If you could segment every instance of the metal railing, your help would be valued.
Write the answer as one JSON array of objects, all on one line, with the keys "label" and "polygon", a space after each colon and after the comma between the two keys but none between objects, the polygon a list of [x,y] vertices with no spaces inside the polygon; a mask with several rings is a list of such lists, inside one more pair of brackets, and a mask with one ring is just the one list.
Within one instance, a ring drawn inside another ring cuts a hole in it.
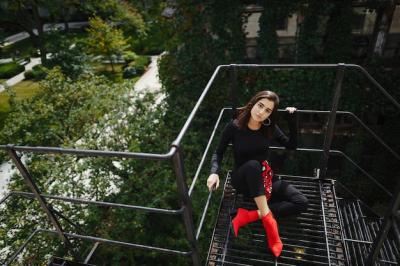
[{"label": "metal railing", "polygon": [[[176,139],[172,142],[170,150],[162,154],[91,150],[57,148],[45,147],[31,147],[8,145],[0,145],[0,149],[6,150],[33,193],[29,194],[25,192],[12,192],[0,201],[1,204],[12,195],[22,195],[36,198],[52,224],[56,229],[55,231],[38,229],[35,233],[39,232],[56,233],[63,241],[65,245],[71,249],[68,238],[77,238],[90,240],[96,243],[101,242],[120,245],[133,248],[140,248],[181,255],[190,256],[194,265],[200,265],[200,257],[197,247],[197,241],[199,237],[211,196],[210,192],[196,233],[193,221],[193,211],[190,198],[202,167],[211,142],[209,141],[197,172],[189,190],[186,181],[186,173],[184,168],[182,152],[180,148],[180,144],[219,72],[223,69],[231,70],[231,99],[234,112],[236,108],[237,91],[236,87],[237,68],[298,69],[323,69],[336,70],[335,91],[330,112],[323,146],[321,159],[317,173],[319,178],[325,178],[333,135],[337,110],[345,69],[354,69],[361,72],[368,79],[400,110],[400,105],[376,80],[372,78],[366,70],[357,65],[339,63],[341,64],[235,64],[218,66],[211,77]],[[149,208],[142,206],[127,205],[105,202],[91,201],[46,195],[41,194],[32,177],[16,152],[23,152],[47,154],[67,154],[92,157],[111,157],[166,161],[170,160],[175,173],[181,208],[174,210]],[[173,215],[182,214],[187,238],[190,246],[190,251],[181,251],[118,241],[101,238],[65,233],[58,220],[54,211],[45,199],[50,198],[72,202],[131,209]],[[381,247],[381,243],[376,239],[372,253]],[[391,150],[389,146],[384,144],[385,148],[389,149],[394,156],[399,159],[398,154]],[[387,231],[383,230],[379,238],[386,237]],[[391,208],[399,207],[396,200]],[[214,137],[216,127],[213,128],[212,137]],[[32,234],[26,243],[33,239]],[[397,200],[400,193],[396,191]],[[217,125],[221,118],[220,114]],[[17,250],[21,252],[22,248]]]}]

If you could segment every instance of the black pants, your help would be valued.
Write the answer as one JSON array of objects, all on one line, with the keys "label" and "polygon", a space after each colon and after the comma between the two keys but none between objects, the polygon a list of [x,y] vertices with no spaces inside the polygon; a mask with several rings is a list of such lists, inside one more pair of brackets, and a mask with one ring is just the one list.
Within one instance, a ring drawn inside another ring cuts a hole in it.
[{"label": "black pants", "polygon": [[[294,186],[283,180],[275,180],[275,177],[272,184],[272,192],[271,197],[268,201],[268,205],[275,217],[281,217],[291,215],[298,214],[307,209],[308,202],[307,198],[298,190]],[[232,172],[232,185],[237,191],[237,192],[249,197],[253,198],[258,196],[265,195],[262,174],[262,167],[261,163],[255,160],[250,160]]]}]

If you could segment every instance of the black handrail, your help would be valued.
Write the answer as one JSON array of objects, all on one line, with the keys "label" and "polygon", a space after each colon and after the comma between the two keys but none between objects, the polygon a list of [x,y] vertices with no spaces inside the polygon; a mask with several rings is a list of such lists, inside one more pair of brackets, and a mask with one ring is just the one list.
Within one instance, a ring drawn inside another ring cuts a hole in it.
[{"label": "black handrail", "polygon": [[[357,168],[372,181],[380,188],[390,197],[394,196],[378,181],[366,171],[355,162],[348,156],[343,152],[339,150],[330,150],[329,153],[332,154],[336,154],[342,156],[348,161],[352,164]],[[320,149],[319,149],[299,148],[295,150],[298,151],[313,152],[317,152],[319,153],[324,151]],[[273,149],[278,149],[283,150],[286,148],[280,147],[271,146],[270,148]]]},{"label": "black handrail", "polygon": [[[179,209],[165,209],[148,207],[133,205],[124,204],[107,202],[101,201],[96,201],[84,199],[50,195],[40,194],[43,198],[50,199],[58,200],[68,202],[82,204],[94,205],[106,207],[121,208],[133,210],[137,210],[144,211],[152,213],[157,213],[171,215],[177,215],[183,213],[183,206]],[[11,196],[15,195],[16,196],[22,196],[28,198],[35,198],[35,195],[33,193],[21,191],[11,191],[0,200],[0,204],[7,200]]]},{"label": "black handrail", "polygon": [[[385,142],[370,128],[356,115],[352,112],[346,111],[337,111],[337,114],[341,114],[348,115],[359,123],[368,133],[372,135],[375,140],[379,142],[382,146],[384,146],[386,150],[390,152],[396,159],[400,160],[400,155],[391,148],[390,149],[389,145]],[[313,110],[297,110],[297,112],[302,113],[327,114],[331,111]],[[278,111],[285,111],[280,109],[279,109]]]}]

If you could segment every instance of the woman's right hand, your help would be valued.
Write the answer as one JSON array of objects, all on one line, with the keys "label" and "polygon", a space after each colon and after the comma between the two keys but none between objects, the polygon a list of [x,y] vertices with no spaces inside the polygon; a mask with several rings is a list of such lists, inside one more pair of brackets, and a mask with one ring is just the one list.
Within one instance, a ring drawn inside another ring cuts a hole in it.
[{"label": "woman's right hand", "polygon": [[207,186],[209,190],[209,191],[217,189],[219,186],[219,182],[220,182],[218,174],[212,174],[208,177],[207,182]]}]

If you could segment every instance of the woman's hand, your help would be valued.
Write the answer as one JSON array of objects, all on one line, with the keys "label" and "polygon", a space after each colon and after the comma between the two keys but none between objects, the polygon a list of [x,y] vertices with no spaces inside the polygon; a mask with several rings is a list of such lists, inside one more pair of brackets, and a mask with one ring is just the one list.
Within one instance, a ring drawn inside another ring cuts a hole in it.
[{"label": "woman's hand", "polygon": [[291,114],[293,114],[296,110],[297,112],[297,108],[293,107],[286,107],[285,111],[286,111]]},{"label": "woman's hand", "polygon": [[218,174],[212,174],[208,177],[207,182],[207,186],[209,190],[209,191],[214,190],[216,190],[219,186],[219,182],[220,182]]}]

